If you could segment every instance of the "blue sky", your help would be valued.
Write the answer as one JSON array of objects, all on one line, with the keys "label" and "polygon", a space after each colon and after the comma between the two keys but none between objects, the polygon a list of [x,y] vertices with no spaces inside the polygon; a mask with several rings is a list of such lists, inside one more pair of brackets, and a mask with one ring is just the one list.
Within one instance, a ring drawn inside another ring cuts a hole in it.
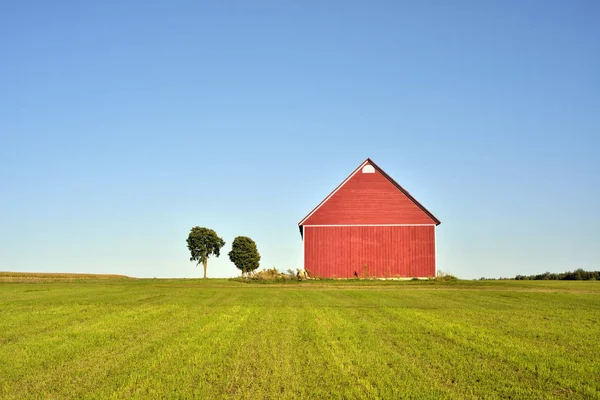
[{"label": "blue sky", "polygon": [[213,227],[228,242],[220,258],[209,260],[209,277],[234,276],[237,272],[226,256],[235,235],[246,235],[256,239],[264,267],[295,268],[302,265],[302,244],[296,224],[368,156],[374,160],[442,221],[437,231],[438,268],[464,278],[509,276],[576,269],[600,269],[600,156],[600,3],[593,1],[414,2],[332,1],[301,2],[285,1],[51,2],[0,2],[0,270],[19,271],[114,273],[140,277],[198,277],[203,272],[191,262],[184,242],[192,225]]}]

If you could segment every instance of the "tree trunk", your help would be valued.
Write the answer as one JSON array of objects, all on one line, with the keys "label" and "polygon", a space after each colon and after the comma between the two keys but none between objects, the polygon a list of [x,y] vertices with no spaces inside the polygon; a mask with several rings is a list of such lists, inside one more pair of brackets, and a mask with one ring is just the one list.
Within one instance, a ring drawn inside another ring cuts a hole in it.
[{"label": "tree trunk", "polygon": [[203,278],[206,279],[207,263],[207,261],[204,261],[203,264],[204,274]]}]

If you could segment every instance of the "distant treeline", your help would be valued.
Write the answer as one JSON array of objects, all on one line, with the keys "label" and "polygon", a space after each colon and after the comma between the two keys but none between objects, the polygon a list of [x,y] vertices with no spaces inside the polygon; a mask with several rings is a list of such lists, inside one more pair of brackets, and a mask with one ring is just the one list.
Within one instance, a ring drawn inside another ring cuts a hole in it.
[{"label": "distant treeline", "polygon": [[547,272],[542,274],[534,275],[518,275],[513,279],[518,280],[600,280],[600,271],[586,271],[582,269],[578,269],[571,272],[557,273],[553,273]]},{"label": "distant treeline", "polygon": [[503,277],[499,278],[490,278],[482,277],[478,280],[600,280],[600,271],[586,271],[582,269],[578,269],[571,272],[558,273],[554,273],[546,272],[542,274],[532,275],[518,275],[513,278],[507,278]]}]

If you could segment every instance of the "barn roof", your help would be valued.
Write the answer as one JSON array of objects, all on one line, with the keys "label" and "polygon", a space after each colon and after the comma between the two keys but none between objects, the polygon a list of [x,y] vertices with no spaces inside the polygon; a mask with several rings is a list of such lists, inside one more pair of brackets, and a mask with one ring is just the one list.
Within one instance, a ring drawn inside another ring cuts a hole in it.
[{"label": "barn roof", "polygon": [[342,187],[362,168],[366,165],[371,165],[383,176],[391,183],[409,199],[427,215],[435,222],[435,225],[439,225],[441,222],[419,202],[405,189],[392,178],[375,163],[369,158],[368,158],[363,162],[339,185],[322,201],[307,215],[298,223],[301,235],[303,232],[303,226],[306,220],[307,220],[322,206]]}]

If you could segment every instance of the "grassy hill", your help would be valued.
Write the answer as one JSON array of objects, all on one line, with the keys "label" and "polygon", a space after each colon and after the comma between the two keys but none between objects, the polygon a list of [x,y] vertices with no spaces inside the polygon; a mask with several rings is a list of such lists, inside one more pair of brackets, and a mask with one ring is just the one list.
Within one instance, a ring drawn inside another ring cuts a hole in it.
[{"label": "grassy hill", "polygon": [[600,282],[528,281],[383,282],[370,281],[310,282],[262,285],[223,280],[189,280],[63,277],[15,277],[5,273],[0,274],[0,398],[192,398],[436,398],[600,398]]},{"label": "grassy hill", "polygon": [[15,272],[0,272],[0,282],[53,282],[66,281],[70,282],[74,281],[91,280],[103,280],[126,279],[133,279],[123,275],[99,274],[66,273],[37,273]]}]

